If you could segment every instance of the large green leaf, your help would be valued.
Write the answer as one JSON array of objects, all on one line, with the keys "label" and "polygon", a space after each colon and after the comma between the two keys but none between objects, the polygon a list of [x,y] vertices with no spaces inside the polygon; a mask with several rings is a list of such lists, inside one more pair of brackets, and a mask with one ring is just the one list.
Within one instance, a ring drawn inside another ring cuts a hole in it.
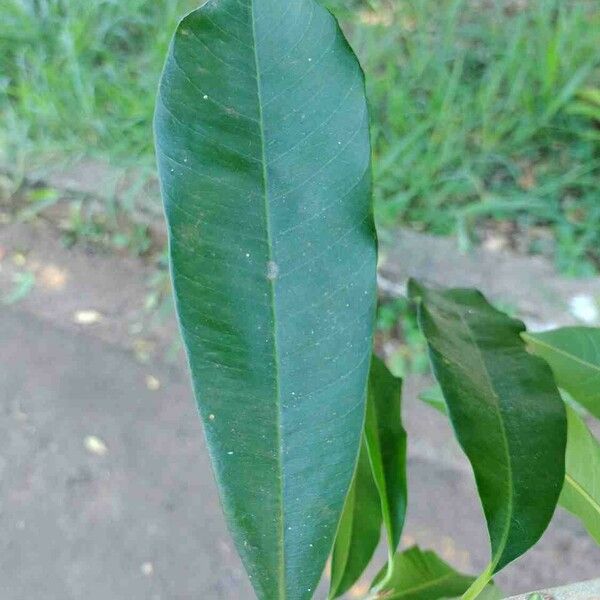
[{"label": "large green leaf", "polygon": [[[454,598],[462,595],[475,581],[474,577],[461,574],[437,556],[433,551],[423,551],[417,547],[413,547],[394,556],[391,572],[391,576],[386,576],[388,569],[384,568],[375,579],[373,586],[377,587],[381,579],[386,577],[386,582],[382,587],[378,587],[374,597],[383,600],[436,600]],[[492,585],[488,585],[479,596],[480,600],[489,600],[501,598],[499,590]]]},{"label": "large green leaf", "polygon": [[351,488],[347,496],[335,541],[331,564],[331,580],[329,598],[337,598],[349,590],[360,577],[371,560],[379,542],[382,522],[381,509],[377,487],[374,482],[366,446],[363,441],[356,471]]},{"label": "large green leaf", "polygon": [[567,327],[540,333],[526,333],[522,335],[534,353],[545,359],[553,370],[557,383],[595,416],[600,418],[600,328],[576,327]]},{"label": "large green leaf", "polygon": [[433,369],[442,389],[456,435],[473,468],[489,531],[492,549],[492,561],[477,586],[536,543],[552,517],[564,479],[566,432],[565,409],[548,366],[540,359],[528,353],[519,335],[524,329],[523,324],[494,309],[478,291],[462,289],[433,291],[411,281],[410,294],[419,304],[419,322],[428,342]]},{"label": "large green leaf", "polygon": [[566,474],[564,486],[559,501],[561,505],[579,518],[596,541],[600,544],[600,445],[579,415],[571,408],[567,406],[568,430],[568,439],[566,457]]},{"label": "large green leaf", "polygon": [[384,363],[374,355],[372,362],[369,383],[369,397],[365,427],[365,436],[374,477],[381,500],[381,511],[387,535],[389,557],[393,555],[399,543],[404,523],[407,504],[406,454],[407,446],[407,437],[401,421],[401,397],[402,381],[392,375]]},{"label": "large green leaf", "polygon": [[364,413],[376,293],[376,245],[370,197],[370,151],[363,74],[334,18],[313,0],[212,0],[183,19],[172,42],[161,82],[155,117],[155,136],[162,191],[169,230],[171,260],[177,307],[200,409],[228,523],[259,598],[300,600],[311,597],[329,553],[357,459]]}]

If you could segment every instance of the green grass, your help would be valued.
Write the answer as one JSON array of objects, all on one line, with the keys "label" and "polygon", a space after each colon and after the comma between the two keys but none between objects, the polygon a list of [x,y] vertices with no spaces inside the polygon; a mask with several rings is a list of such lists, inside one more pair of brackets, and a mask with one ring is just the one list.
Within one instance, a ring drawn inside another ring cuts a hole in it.
[{"label": "green grass", "polygon": [[[562,270],[578,274],[590,272],[600,264],[600,145],[590,116],[572,109],[578,89],[600,86],[600,15],[597,0],[393,0],[350,1],[332,0],[365,66],[372,114],[376,185],[375,194],[378,219],[385,227],[400,223],[439,233],[458,232],[464,244],[471,240],[484,220],[514,222],[531,251],[541,250],[541,242],[531,231],[550,230],[556,239],[555,257]],[[136,165],[153,169],[151,123],[155,87],[169,39],[179,17],[196,3],[184,0],[4,0],[0,28],[0,164],[20,165],[24,172],[32,166],[85,156],[106,157],[119,166]]]},{"label": "green grass", "polygon": [[600,146],[581,134],[590,124],[566,111],[578,89],[595,81],[600,63],[600,14],[596,0],[530,0],[526,2],[428,1],[418,0],[378,4],[373,11],[385,24],[354,29],[354,41],[367,71],[374,129],[377,207],[383,223],[403,221],[439,233],[454,231],[469,235],[478,219],[514,219],[523,229],[540,224],[552,227],[558,242],[557,260],[564,270],[586,271],[600,248]]},{"label": "green grass", "polygon": [[0,141],[0,160],[24,166],[80,156],[110,158],[115,164],[153,166],[151,123],[157,81],[171,36],[180,17],[198,3],[188,0],[3,0],[0,24],[0,109],[3,126]]}]

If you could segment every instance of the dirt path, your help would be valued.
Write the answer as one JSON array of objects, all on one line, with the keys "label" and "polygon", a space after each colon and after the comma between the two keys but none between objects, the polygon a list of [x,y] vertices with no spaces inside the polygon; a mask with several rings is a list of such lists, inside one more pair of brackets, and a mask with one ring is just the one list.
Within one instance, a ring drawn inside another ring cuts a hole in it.
[{"label": "dirt path", "polygon": [[[20,300],[0,309],[0,441],[1,529],[5,532],[0,560],[0,585],[2,600],[106,600],[244,600],[253,597],[224,525],[181,352],[173,345],[177,331],[172,313],[160,320],[146,307],[153,268],[140,260],[79,246],[66,250],[53,226],[40,221],[33,224],[7,224],[0,229],[0,298],[6,298],[24,278],[29,287]],[[444,419],[414,399],[427,382],[413,377],[407,384],[403,411],[410,436],[410,511],[403,543],[432,547],[462,570],[480,570],[487,560],[487,538],[469,470]],[[561,511],[541,544],[518,564],[510,568],[498,579],[508,593],[597,576],[600,553],[573,518]],[[409,267],[394,275],[389,258],[383,274],[399,285]],[[363,587],[359,586],[351,597],[358,598]],[[438,264],[431,253],[427,264]]]}]

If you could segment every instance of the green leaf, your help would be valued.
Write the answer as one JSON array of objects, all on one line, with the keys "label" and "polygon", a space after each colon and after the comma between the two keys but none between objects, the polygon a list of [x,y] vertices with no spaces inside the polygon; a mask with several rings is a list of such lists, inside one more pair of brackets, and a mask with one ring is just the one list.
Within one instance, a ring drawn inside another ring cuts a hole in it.
[{"label": "green leaf", "polygon": [[447,415],[447,407],[446,402],[444,398],[443,393],[439,385],[435,385],[419,394],[419,398],[424,402],[440,412]]},{"label": "green leaf", "polygon": [[547,361],[554,373],[558,385],[565,390],[577,401],[595,416],[600,418],[600,328],[576,327],[567,327],[541,333],[524,333],[523,336],[533,352]]},{"label": "green leaf", "polygon": [[380,499],[374,482],[366,446],[363,440],[356,472],[345,503],[336,538],[332,556],[331,569],[331,581],[329,598],[336,598],[342,595],[356,583],[370,562],[379,542],[382,522]]},{"label": "green leaf", "polygon": [[427,289],[413,281],[409,286],[410,295],[419,304],[419,322],[428,342],[434,373],[441,387],[458,440],[471,463],[488,526],[492,550],[492,561],[468,597],[474,597],[492,575],[533,546],[545,530],[553,514],[564,479],[566,432],[565,409],[549,368],[542,360],[528,353],[520,336],[525,326],[492,307],[478,291],[462,289],[436,291]]},{"label": "green leaf", "polygon": [[406,512],[407,493],[406,478],[406,433],[402,425],[401,409],[402,381],[392,375],[382,360],[373,355],[369,377],[369,389],[363,448],[352,486],[346,502],[335,543],[331,568],[331,580],[330,597],[335,598],[341,595],[356,582],[371,560],[379,539],[382,520],[386,528],[389,556],[393,557],[400,540]]},{"label": "green leaf", "polygon": [[[600,471],[600,444],[591,433],[583,420],[574,409],[566,405],[568,428],[565,482],[559,500],[559,504],[579,518],[596,541],[600,544],[600,481],[597,476]],[[420,398],[429,405],[447,415],[447,407],[441,389],[438,385],[420,394]]]},{"label": "green leaf", "polygon": [[579,415],[571,408],[567,406],[568,432],[568,439],[566,457],[566,474],[564,486],[559,501],[560,505],[572,513],[580,519],[594,539],[600,544],[600,445]]},{"label": "green leaf", "polygon": [[389,557],[393,556],[399,544],[406,514],[407,500],[406,458],[407,444],[407,437],[401,421],[401,401],[402,381],[392,375],[384,363],[374,355],[372,362],[369,383],[369,398],[365,426],[365,435],[371,464],[375,481],[381,500],[381,510],[387,534]]},{"label": "green leaf", "polygon": [[[377,590],[373,597],[388,600],[434,600],[455,598],[462,595],[475,581],[474,577],[461,574],[446,563],[431,551],[423,551],[417,547],[413,547],[394,556],[391,573],[383,587],[377,587],[386,575],[387,567],[382,570],[376,578],[373,584]],[[478,598],[489,600],[498,599],[502,597],[497,587],[489,584]]]},{"label": "green leaf", "polygon": [[[559,504],[580,518],[595,540],[600,544],[600,481],[597,476],[600,471],[600,444],[591,433],[583,420],[574,409],[567,404],[566,409],[567,413],[568,431],[566,455],[566,471],[564,485],[559,500]],[[447,407],[440,386],[435,386],[419,395],[422,400],[442,413],[447,414]]]},{"label": "green leaf", "polygon": [[358,455],[364,415],[376,296],[376,244],[370,195],[370,149],[363,74],[334,18],[313,0],[212,0],[183,19],[173,39],[162,76],[155,117],[156,150],[170,241],[170,252],[177,307],[197,397],[229,527],[260,599],[299,600],[312,596],[330,550]]},{"label": "green leaf", "polygon": [[[600,444],[591,433],[583,420],[574,409],[567,404],[566,408],[567,414],[568,429],[565,482],[559,500],[559,504],[579,518],[596,541],[600,544],[600,482],[597,477],[600,472]],[[442,413],[447,414],[447,408],[440,386],[434,386],[421,394],[420,398],[425,402]]]},{"label": "green leaf", "polygon": [[349,589],[359,578],[369,563],[379,540],[382,520],[386,528],[389,556],[393,557],[399,542],[405,518],[407,501],[406,464],[406,433],[401,424],[401,399],[402,381],[391,374],[383,361],[373,355],[369,378],[369,389],[363,448],[351,490],[347,499],[337,535],[333,553],[330,598],[337,597]]}]

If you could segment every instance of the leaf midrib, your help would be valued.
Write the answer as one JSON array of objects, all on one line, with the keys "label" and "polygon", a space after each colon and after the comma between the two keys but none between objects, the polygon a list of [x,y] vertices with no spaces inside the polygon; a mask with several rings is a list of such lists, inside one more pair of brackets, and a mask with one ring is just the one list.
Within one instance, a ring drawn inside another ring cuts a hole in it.
[{"label": "leaf midrib", "polygon": [[[283,494],[283,442],[281,433],[282,425],[280,380],[279,374],[280,370],[278,343],[278,338],[275,295],[275,283],[273,279],[267,278],[270,294],[270,306],[273,325],[273,344],[275,379],[275,384],[277,407],[276,431],[278,448],[279,502],[280,517],[278,521],[279,528],[278,537],[279,541],[278,558],[278,585],[279,597],[283,600],[286,594],[285,567],[285,518]],[[268,190],[268,179],[264,119],[263,111],[261,74],[258,53],[254,0],[249,0],[251,8],[252,34],[253,38],[254,59],[255,63],[261,146],[262,178],[266,229],[267,233],[268,260],[273,262],[273,246],[270,217]]]},{"label": "leaf midrib", "polygon": [[598,372],[600,375],[600,366],[596,364],[588,362],[588,361],[574,354],[572,354],[556,346],[554,346],[533,336],[525,335],[524,338],[545,348],[577,363]]},{"label": "leaf midrib", "polygon": [[573,477],[567,473],[565,476],[565,481],[581,496],[590,504],[596,513],[600,514],[600,503],[577,481]]}]

